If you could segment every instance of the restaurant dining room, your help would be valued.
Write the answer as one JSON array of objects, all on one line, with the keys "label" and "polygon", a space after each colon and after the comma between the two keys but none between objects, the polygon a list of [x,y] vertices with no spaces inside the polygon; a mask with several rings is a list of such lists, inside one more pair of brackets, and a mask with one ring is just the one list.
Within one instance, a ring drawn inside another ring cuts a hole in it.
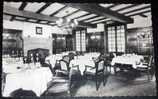
[{"label": "restaurant dining room", "polygon": [[50,2],[15,2],[3,1],[3,15],[2,48],[2,54],[1,93],[3,97],[23,97],[28,96],[35,97],[50,96],[54,97],[58,96],[63,97],[92,97],[115,96],[156,96],[156,84],[154,54],[152,18],[151,4],[147,3],[134,4],[114,3],[72,3]]}]

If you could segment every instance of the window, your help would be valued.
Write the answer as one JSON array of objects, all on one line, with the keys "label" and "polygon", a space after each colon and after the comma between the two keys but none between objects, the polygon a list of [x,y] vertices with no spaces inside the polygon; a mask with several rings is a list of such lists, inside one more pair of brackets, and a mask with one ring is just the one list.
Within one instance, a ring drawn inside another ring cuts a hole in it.
[{"label": "window", "polygon": [[76,51],[86,51],[86,37],[85,30],[81,30],[83,31],[76,31]]},{"label": "window", "polygon": [[82,45],[81,43],[82,47],[82,49],[81,47],[82,51],[86,51],[86,39],[85,41],[86,38],[84,29],[81,34],[81,39],[82,43],[81,41]]},{"label": "window", "polygon": [[80,51],[80,44],[81,46],[80,41],[81,43],[80,38],[80,31],[76,31],[76,51]]},{"label": "window", "polygon": [[115,51],[120,52],[125,52],[125,29],[124,25],[119,25],[121,26],[114,26],[108,27],[108,48],[109,52],[117,52]]},{"label": "window", "polygon": [[115,27],[108,27],[108,44],[109,52],[115,52],[116,50],[116,45],[115,42],[116,44],[115,39]]},{"label": "window", "polygon": [[125,52],[125,31],[124,26],[117,26],[117,51],[120,52]]}]

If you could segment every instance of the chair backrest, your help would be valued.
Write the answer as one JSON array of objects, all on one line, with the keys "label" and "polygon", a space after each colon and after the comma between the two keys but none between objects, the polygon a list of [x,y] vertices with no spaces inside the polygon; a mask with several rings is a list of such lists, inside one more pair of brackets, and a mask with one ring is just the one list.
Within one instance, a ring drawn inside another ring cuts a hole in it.
[{"label": "chair backrest", "polygon": [[39,57],[39,53],[36,53],[35,60],[37,62],[41,61],[40,60]]},{"label": "chair backrest", "polygon": [[111,54],[110,57],[116,57],[118,55],[114,52],[109,53]]},{"label": "chair backrest", "polygon": [[63,60],[67,62],[68,64],[70,61],[70,57],[68,55],[64,55],[66,56],[63,56]]},{"label": "chair backrest", "polygon": [[148,64],[149,68],[152,64],[153,62],[153,56],[150,56]]},{"label": "chair backrest", "polygon": [[64,60],[60,60],[59,63],[60,61],[61,70],[64,70],[68,71],[68,63]]},{"label": "chair backrest", "polygon": [[104,60],[99,60],[96,64],[96,70],[99,71],[104,70]]},{"label": "chair backrest", "polygon": [[71,52],[69,54],[70,60],[74,59],[75,54]]},{"label": "chair backrest", "polygon": [[109,53],[109,56],[112,60],[112,58],[116,57],[116,54],[114,53]]},{"label": "chair backrest", "polygon": [[49,65],[48,66],[54,76],[54,74],[55,73],[50,62],[50,60],[46,60],[45,63]]},{"label": "chair backrest", "polygon": [[24,56],[23,59],[23,63],[26,64],[28,60],[27,61],[27,56]]}]

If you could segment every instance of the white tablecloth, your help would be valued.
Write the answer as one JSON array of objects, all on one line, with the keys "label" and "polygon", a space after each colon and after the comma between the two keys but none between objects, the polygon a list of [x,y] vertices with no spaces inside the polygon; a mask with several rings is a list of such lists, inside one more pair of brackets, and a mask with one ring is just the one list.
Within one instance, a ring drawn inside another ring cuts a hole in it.
[{"label": "white tablecloth", "polygon": [[32,69],[23,70],[19,72],[10,74],[7,74],[6,78],[6,82],[3,94],[4,97],[6,97],[10,96],[11,93],[16,90],[20,88],[22,88],[24,90],[31,90],[36,93],[37,96],[40,96],[47,88],[47,84],[52,78],[52,74],[48,67],[42,67],[38,68]]},{"label": "white tablecloth", "polygon": [[[88,65],[94,67],[95,65],[94,61],[91,59],[87,59],[83,56],[84,57],[78,57],[78,59],[71,60],[70,65],[70,67],[74,66],[79,65],[79,68],[81,72],[81,74],[82,76],[85,69],[85,65]],[[72,67],[72,69],[73,69],[73,68]]]},{"label": "white tablecloth", "polygon": [[126,64],[132,65],[133,68],[137,68],[137,66],[142,62],[140,61],[144,59],[144,57],[140,55],[128,54],[124,54],[126,55],[118,56],[112,59],[111,65],[114,65],[115,63]]},{"label": "white tablecloth", "polygon": [[39,62],[35,63],[36,64],[32,63],[28,64],[23,64],[23,61],[22,60],[18,60],[14,59],[15,60],[11,59],[7,58],[9,59],[3,58],[2,64],[2,68],[4,73],[10,73],[8,74],[12,73],[16,73],[19,72],[28,68],[36,68],[41,66]]},{"label": "white tablecloth", "polygon": [[2,68],[3,72],[8,73],[15,73],[20,71],[22,70],[18,69],[18,67],[23,68],[24,68],[25,65],[24,65],[22,60],[18,60],[11,58],[3,58],[2,61]]}]

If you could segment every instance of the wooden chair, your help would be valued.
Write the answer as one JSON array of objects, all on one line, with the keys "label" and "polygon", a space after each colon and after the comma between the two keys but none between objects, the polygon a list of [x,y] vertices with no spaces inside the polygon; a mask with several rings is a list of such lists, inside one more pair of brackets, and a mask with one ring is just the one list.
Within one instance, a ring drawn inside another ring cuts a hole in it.
[{"label": "wooden chair", "polygon": [[111,62],[114,57],[116,57],[114,53],[108,53],[110,54],[106,55],[105,62],[106,71],[107,71],[107,67],[111,68],[110,69],[110,73],[111,73],[111,69],[112,65],[111,67]]},{"label": "wooden chair", "polygon": [[2,78],[2,90],[1,90],[3,93],[5,86],[7,73],[4,72],[3,71],[1,76]]},{"label": "wooden chair", "polygon": [[68,79],[69,79],[70,82],[69,83],[70,88],[72,86],[73,82],[75,82],[81,78],[81,73],[79,69],[79,68],[78,64],[77,66],[72,66],[73,70],[72,68],[71,73],[70,70],[69,63],[66,61],[62,59],[63,60],[59,60],[60,68],[61,69],[56,69],[55,72],[55,76],[58,77],[64,77]]},{"label": "wooden chair", "polygon": [[85,66],[84,77],[88,78],[86,77],[89,76],[89,75],[93,77],[94,77],[96,84],[96,89],[97,91],[99,87],[98,84],[99,84],[98,81],[99,78],[102,77],[103,83],[103,85],[105,85],[104,72],[105,67],[104,66],[104,60],[100,59],[102,60],[100,60],[96,62],[95,63],[95,67],[89,66],[87,65]]},{"label": "wooden chair", "polygon": [[70,63],[70,59],[69,55],[65,55],[65,57],[64,55],[62,59],[68,63]]},{"label": "wooden chair", "polygon": [[70,62],[73,58],[74,59],[75,54],[71,52],[71,53],[68,54],[70,58]]},{"label": "wooden chair", "polygon": [[64,77],[60,77],[57,75],[55,75],[55,72],[51,65],[49,60],[47,60],[47,62],[45,63],[47,63],[49,68],[50,68],[51,71],[53,76],[52,75],[52,80],[48,83],[47,87],[48,87],[46,91],[44,93],[45,95],[54,94],[66,92],[67,92],[69,96],[70,94],[70,81],[71,81],[69,77],[70,76]]},{"label": "wooden chair", "polygon": [[60,69],[57,69],[56,72],[56,76],[68,76],[69,74],[70,69],[69,64],[68,62],[62,59],[60,61],[59,59]]},{"label": "wooden chair", "polygon": [[140,65],[137,66],[136,70],[141,71],[139,72],[147,73],[148,80],[151,80],[152,78],[152,74],[154,70],[154,67],[153,56],[149,56],[148,58],[148,62],[146,62],[148,63],[144,62]]}]

